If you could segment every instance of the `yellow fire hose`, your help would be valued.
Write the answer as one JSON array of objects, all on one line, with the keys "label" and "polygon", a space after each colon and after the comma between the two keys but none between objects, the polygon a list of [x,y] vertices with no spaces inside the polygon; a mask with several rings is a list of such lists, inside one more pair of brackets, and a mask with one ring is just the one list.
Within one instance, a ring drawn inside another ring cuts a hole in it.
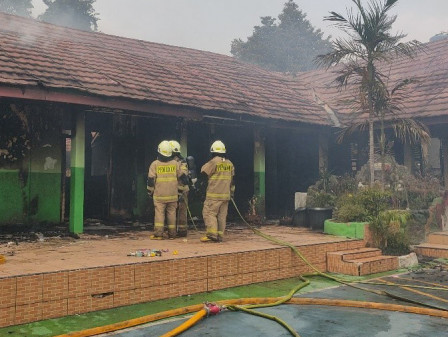
[{"label": "yellow fire hose", "polygon": [[[221,305],[230,310],[239,310],[273,320],[284,326],[293,336],[300,336],[284,322],[276,317],[255,311],[250,309],[282,304],[319,305],[350,307],[383,310],[394,311],[432,316],[444,318],[448,318],[448,310],[391,294],[385,291],[381,291],[360,287],[343,280],[320,271],[305,258],[294,245],[283,241],[261,232],[246,222],[239,210],[233,198],[231,200],[239,215],[247,226],[256,234],[270,241],[290,248],[311,268],[319,275],[345,285],[366,291],[381,295],[386,295],[393,298],[412,303],[422,305],[427,307],[416,307],[384,303],[355,301],[349,300],[309,298],[293,298],[294,293],[305,286],[310,282],[302,277],[300,278],[305,282],[292,290],[288,296],[276,298],[264,298],[242,299],[219,301],[216,305]],[[207,310],[200,304],[177,309],[171,310],[101,327],[99,327],[57,336],[55,337],[86,337],[127,328],[138,325],[185,314],[196,312],[196,314],[179,326],[160,337],[167,337],[176,336],[185,331],[194,325],[207,315]],[[447,290],[440,287],[423,287],[428,289]],[[387,285],[394,285],[402,287],[403,285],[387,282]]]},{"label": "yellow fire hose", "polygon": [[169,337],[176,336],[192,327],[193,326],[208,314],[207,310],[206,309],[202,309],[199,311],[189,319],[182,324],[177,327],[169,332],[159,337]]},{"label": "yellow fire hose", "polygon": [[[421,307],[408,306],[386,303],[369,302],[337,299],[307,298],[294,297],[283,304],[308,305],[314,305],[359,308],[392,311],[414,314],[424,315],[448,319],[448,312],[443,310],[433,309]],[[88,329],[86,330],[59,335],[54,337],[88,337],[132,327],[143,324],[203,310],[203,304],[198,304],[162,312],[105,326]],[[239,305],[268,305],[279,301],[282,297],[278,298],[249,298],[226,300],[216,302],[216,304],[224,306]],[[188,325],[192,326],[198,321],[189,323]],[[177,336],[175,335],[163,335],[166,336]]]},{"label": "yellow fire hose", "polygon": [[[297,248],[292,244],[266,234],[262,232],[256,228],[250,225],[244,218],[238,208],[233,198],[231,200],[237,212],[245,224],[256,234],[274,243],[284,246],[288,247],[302,260],[319,275],[345,285],[361,290],[373,293],[379,295],[384,295],[394,299],[400,300],[406,302],[424,306],[435,309],[444,310],[448,310],[444,308],[416,301],[381,290],[367,289],[363,287],[358,286],[352,283],[363,283],[361,282],[351,282],[343,280],[339,278],[320,271],[305,258]],[[401,287],[398,283],[396,286]],[[392,284],[392,281],[387,284]]]}]

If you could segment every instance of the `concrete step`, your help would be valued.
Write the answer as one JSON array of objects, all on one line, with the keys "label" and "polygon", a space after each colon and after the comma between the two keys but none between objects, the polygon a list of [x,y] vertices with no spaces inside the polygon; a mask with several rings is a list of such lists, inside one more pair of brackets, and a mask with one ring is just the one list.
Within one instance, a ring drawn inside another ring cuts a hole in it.
[{"label": "concrete step", "polygon": [[394,256],[386,256],[380,255],[382,256],[377,256],[366,258],[361,259],[357,259],[350,261],[346,262],[351,262],[357,264],[359,267],[359,276],[367,275],[377,273],[398,269],[398,257]]},{"label": "concrete step", "polygon": [[444,245],[448,245],[448,231],[443,231],[445,232],[437,232],[429,234],[427,238],[427,243],[438,244]]},{"label": "concrete step", "polygon": [[361,248],[359,249],[345,251],[331,252],[327,253],[327,271],[332,272],[357,276],[358,276],[381,272],[398,269],[398,257],[392,256],[383,256],[378,248]]},{"label": "concrete step", "polygon": [[343,261],[351,260],[356,259],[372,257],[381,255],[381,250],[380,250],[376,248],[358,248],[360,249],[356,249],[343,251],[331,252],[327,254],[329,254],[337,256]]},{"label": "concrete step", "polygon": [[424,243],[419,245],[414,248],[416,254],[418,255],[430,257],[443,258],[448,258],[448,244],[426,243]]}]

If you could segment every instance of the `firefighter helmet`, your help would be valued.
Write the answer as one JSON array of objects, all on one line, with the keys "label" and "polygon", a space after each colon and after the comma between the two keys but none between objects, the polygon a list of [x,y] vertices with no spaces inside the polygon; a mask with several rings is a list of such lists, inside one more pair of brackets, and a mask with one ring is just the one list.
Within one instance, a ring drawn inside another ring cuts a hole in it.
[{"label": "firefighter helmet", "polygon": [[158,146],[158,153],[165,157],[171,157],[172,155],[172,149],[170,144],[168,141],[164,140]]},{"label": "firefighter helmet", "polygon": [[211,145],[210,152],[216,153],[220,153],[224,154],[226,153],[226,149],[224,143],[222,141],[218,140]]},{"label": "firefighter helmet", "polygon": [[181,152],[181,148],[180,143],[175,140],[170,140],[172,141],[169,141],[173,153],[179,153]]}]

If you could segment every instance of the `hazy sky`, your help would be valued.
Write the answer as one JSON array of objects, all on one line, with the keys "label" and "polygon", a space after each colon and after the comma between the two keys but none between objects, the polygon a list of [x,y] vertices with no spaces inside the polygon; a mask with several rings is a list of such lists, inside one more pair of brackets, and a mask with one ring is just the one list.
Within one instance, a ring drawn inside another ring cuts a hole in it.
[{"label": "hazy sky", "polygon": [[[99,14],[99,30],[104,33],[145,40],[155,42],[204,50],[230,55],[230,43],[235,38],[241,38],[245,41],[252,33],[253,27],[260,24],[260,17],[265,16],[278,17],[286,0],[96,0],[95,9]],[[407,39],[416,39],[422,42],[427,42],[431,36],[444,31],[448,31],[448,0],[401,0],[395,8],[394,13],[399,15],[395,25],[395,31],[408,34]],[[340,33],[323,20],[330,10],[345,14],[347,7],[352,7],[352,0],[295,0],[301,10],[306,13],[308,19],[314,27],[319,28],[329,35],[335,36]],[[46,9],[41,0],[32,0],[35,7],[34,14],[38,15]]]}]

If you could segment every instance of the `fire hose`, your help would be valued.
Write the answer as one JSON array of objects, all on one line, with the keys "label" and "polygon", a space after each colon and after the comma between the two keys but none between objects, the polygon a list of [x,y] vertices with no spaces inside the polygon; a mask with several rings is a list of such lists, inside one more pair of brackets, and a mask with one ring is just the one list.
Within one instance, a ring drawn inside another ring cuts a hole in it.
[{"label": "fire hose", "polygon": [[[223,310],[241,311],[273,320],[280,324],[294,336],[300,336],[287,323],[274,316],[252,310],[256,308],[272,306],[283,304],[316,305],[337,306],[394,311],[425,315],[436,317],[448,318],[448,313],[447,309],[413,300],[384,291],[369,289],[357,286],[352,283],[363,283],[360,281],[350,282],[320,271],[306,259],[294,245],[271,236],[262,232],[248,223],[241,214],[233,198],[231,200],[237,212],[246,225],[256,234],[274,243],[288,247],[313,270],[315,274],[354,288],[381,295],[385,295],[392,298],[419,305],[424,307],[407,306],[394,304],[371,302],[331,299],[309,298],[296,298],[292,297],[297,291],[308,285],[310,281],[301,276],[302,283],[294,288],[287,296],[276,298],[263,298],[239,299],[219,301],[215,304],[206,303],[204,307],[200,304],[167,311],[101,327],[60,335],[55,337],[87,337],[123,329],[167,318],[195,312],[193,316],[176,328],[160,337],[168,337],[176,336],[193,326],[202,319],[212,314],[217,314]],[[384,285],[442,290],[448,290],[442,287],[431,287],[397,284],[390,282]],[[377,283],[363,282],[367,284],[375,284]]]},{"label": "fire hose", "polygon": [[[387,303],[370,302],[335,299],[311,298],[302,298],[294,297],[283,304],[306,305],[316,305],[357,308],[381,310],[423,315],[448,319],[448,312],[444,310],[426,308],[409,306]],[[86,330],[59,335],[54,337],[88,337],[111,332],[172,317],[183,315],[195,312],[197,314],[204,309],[204,304],[198,304],[166,311],[116,323],[100,327],[91,328]],[[245,305],[252,305],[256,304],[261,305],[268,305],[276,302],[283,297],[278,298],[248,298],[227,300],[219,301],[215,303],[218,306]],[[192,326],[200,320],[195,319],[194,323],[192,319],[194,316],[188,320],[192,320],[188,325]]]},{"label": "fire hose", "polygon": [[[288,247],[318,275],[323,277],[348,286],[361,290],[379,295],[384,295],[394,299],[399,300],[406,302],[424,306],[430,308],[441,310],[447,310],[447,309],[433,305],[428,304],[417,301],[404,297],[396,295],[386,291],[380,290],[369,289],[355,285],[354,283],[364,283],[359,281],[357,282],[350,282],[323,272],[322,272],[309,262],[293,244],[281,240],[264,233],[248,223],[244,218],[238,208],[233,198],[231,200],[237,212],[245,224],[256,234],[274,243],[284,246]],[[398,284],[396,286],[402,287],[404,285]],[[390,281],[389,285],[393,283]]]}]

